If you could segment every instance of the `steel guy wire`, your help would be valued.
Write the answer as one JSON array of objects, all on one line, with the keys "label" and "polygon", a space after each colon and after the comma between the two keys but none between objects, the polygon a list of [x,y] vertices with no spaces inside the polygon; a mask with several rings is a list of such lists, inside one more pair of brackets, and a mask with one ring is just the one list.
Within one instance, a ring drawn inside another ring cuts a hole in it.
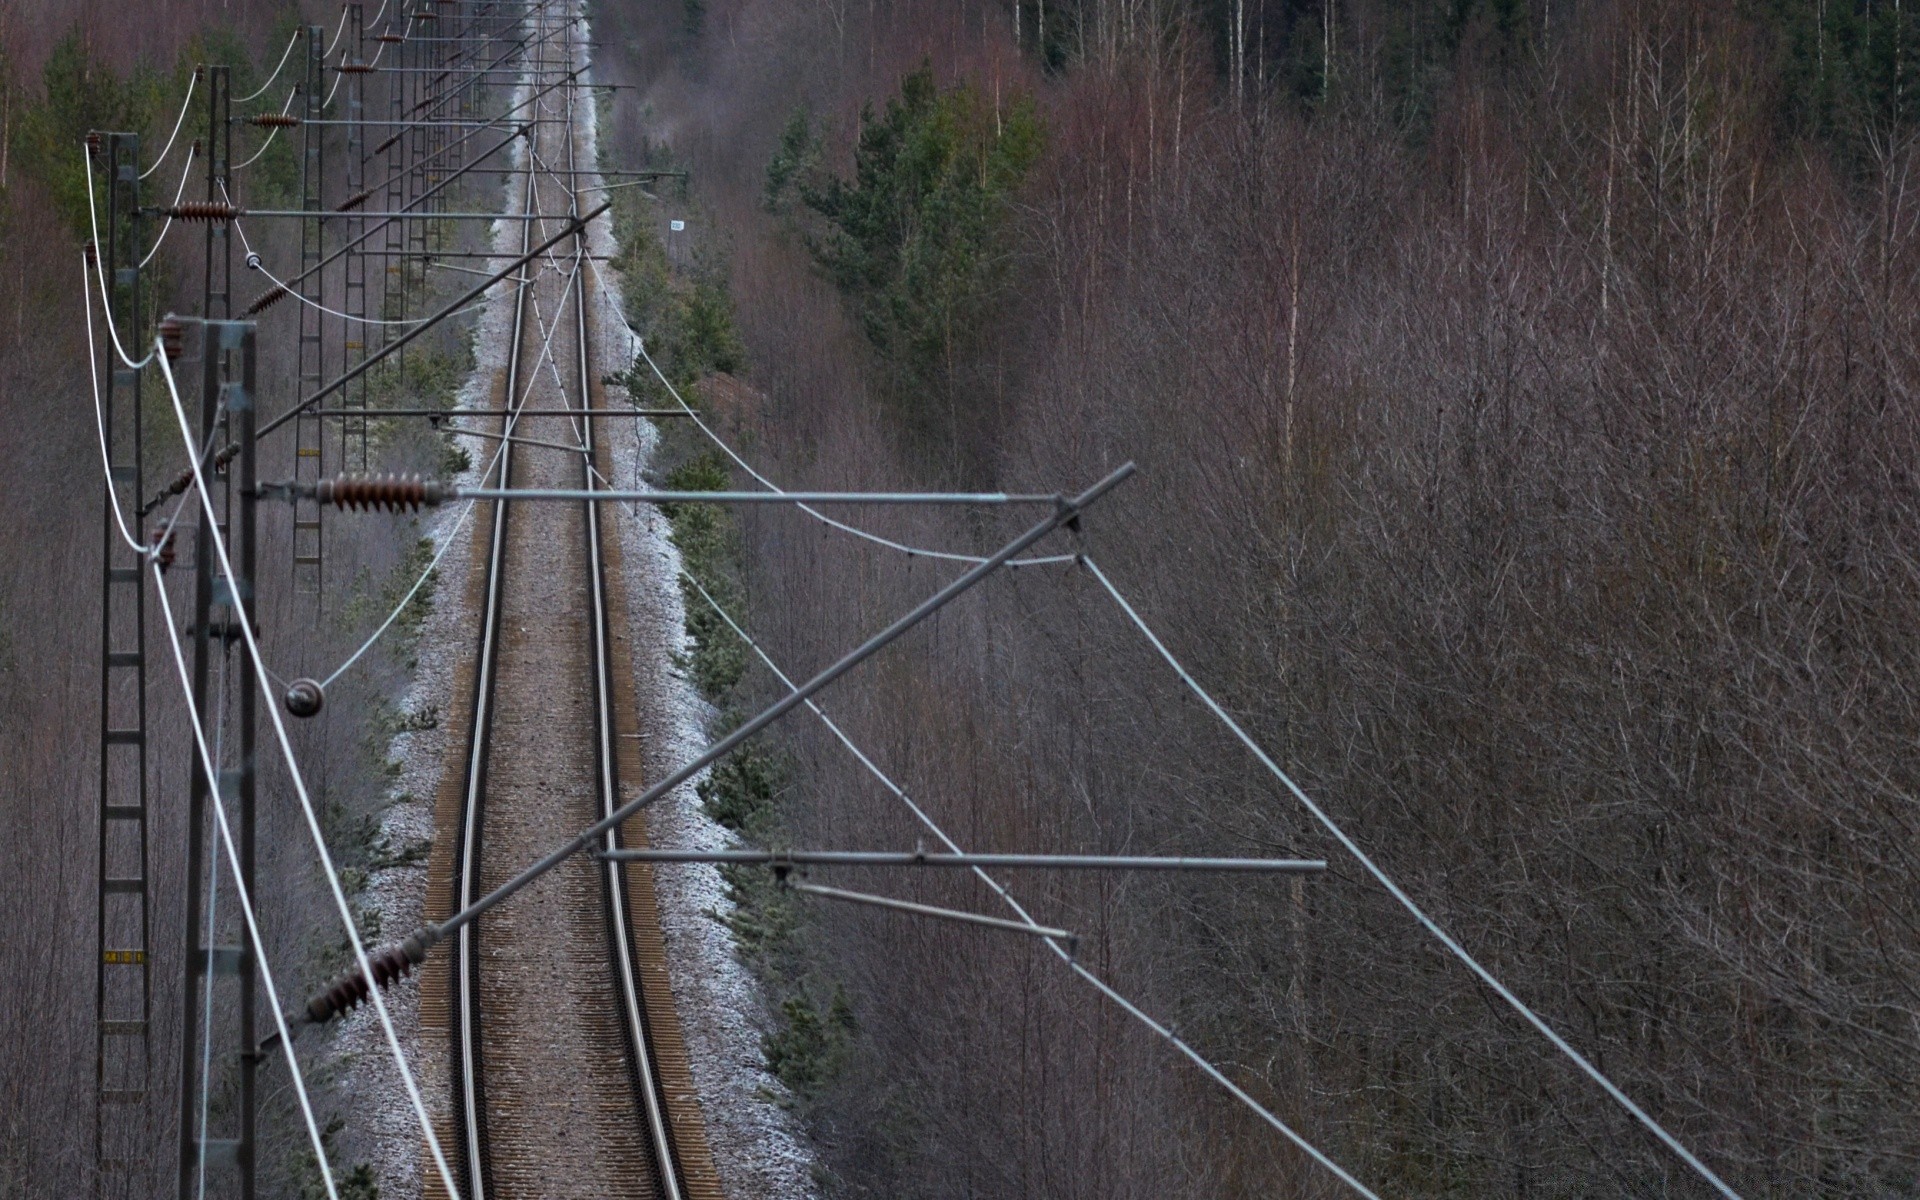
[{"label": "steel guy wire", "polygon": [[153,173],[165,160],[172,148],[190,107],[195,88],[200,76],[200,69],[196,68],[189,78],[189,85],[178,117],[165,147],[161,150],[152,163],[145,171],[139,173],[137,178],[143,180]]},{"label": "steel guy wire", "polygon": [[[173,203],[173,207],[178,207],[184,194],[185,188],[192,173],[192,168],[197,156],[196,147],[190,143],[187,157]],[[139,264],[139,269],[144,269],[164,242],[175,220],[173,216],[169,215],[155,241]]]},{"label": "steel guy wire", "polygon": [[[270,130],[267,137],[256,152],[246,160],[235,165],[232,169],[235,172],[248,168],[260,159],[270,147],[281,128],[277,126]],[[293,101],[299,90],[297,84],[283,105],[280,114],[284,116],[289,112]]]},{"label": "steel guy wire", "polygon": [[[308,1135],[330,1200],[339,1200],[323,1140],[286,1022],[252,901],[240,873],[240,863],[220,788],[210,788],[221,838],[235,882],[235,890],[256,962],[260,965],[261,977]],[[202,718],[193,703],[191,682],[179,631],[168,594],[164,571],[155,559],[150,564],[193,737],[202,768],[209,779],[218,780],[218,768],[209,750]]]},{"label": "steel guy wire", "polygon": [[[249,620],[237,622],[258,682],[269,703],[265,705],[298,800],[362,977],[371,980],[375,977],[334,864],[272,689],[270,677]],[[460,1193],[382,995],[376,987],[369,994],[409,1099],[450,1199],[459,1200]],[[193,490],[197,492],[218,567],[235,596],[241,593],[198,458],[193,462]],[[169,363],[163,355],[158,358],[181,434],[189,446],[194,445],[190,424]]]},{"label": "steel guy wire", "polygon": [[88,357],[103,470],[103,481],[106,488],[107,501],[121,536],[128,546],[144,559],[153,553],[147,546],[134,537],[127,524],[113,483],[111,458],[98,370],[98,358],[93,329],[92,286],[83,252],[82,276],[89,351]]},{"label": "steel guy wire", "polygon": [[[94,252],[94,265],[104,306],[111,293],[104,275],[95,199],[92,163],[89,152],[83,143],[82,151]],[[157,341],[155,348],[146,358],[136,361],[128,355],[113,322],[109,305],[103,309],[103,320],[109,332],[111,341],[120,360],[130,369],[139,370],[160,355]]]},{"label": "steel guy wire", "polygon": [[1620,1106],[1679,1157],[1693,1171],[1728,1200],[1741,1200],[1737,1193],[1490,972],[1435,921],[1316,803],[1197,681],[1091,558],[1082,554],[1079,559],[1183,683],[1248,750],[1405,910],[1496,994],[1605,1091]]},{"label": "steel guy wire", "polygon": [[[1043,937],[1044,944],[1067,966],[1127,1013],[1182,1053],[1225,1090],[1304,1153],[1367,1200],[1379,1200],[1378,1195],[1285,1123],[1282,1119],[1233,1082],[1222,1071],[1179,1036],[1078,962],[1070,947],[1063,947],[1055,938]],[[879,783],[901,801],[952,854],[964,853],[960,845],[833,720],[810,698],[803,703]],[[796,687],[791,679],[692,574],[682,569],[681,576],[693,585],[708,605],[790,692]],[[989,871],[977,866],[971,871],[1028,925],[1041,929],[1031,914]]]}]

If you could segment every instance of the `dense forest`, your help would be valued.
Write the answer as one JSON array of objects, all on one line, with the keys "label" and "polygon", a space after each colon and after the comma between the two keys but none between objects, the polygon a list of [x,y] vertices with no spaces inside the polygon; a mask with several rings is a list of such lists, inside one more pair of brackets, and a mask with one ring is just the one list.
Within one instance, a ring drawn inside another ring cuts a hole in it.
[{"label": "dense forest", "polygon": [[[707,390],[756,465],[787,486],[922,484],[1074,489],[1129,458],[1142,472],[1087,517],[1082,547],[1210,690],[1428,914],[1743,1195],[1914,1195],[1916,1030],[1913,627],[1916,611],[1914,17],[1896,3],[1063,2],[660,2],[617,10],[613,67],[647,88],[623,121],[629,143],[693,169],[694,286],[731,295],[748,386]],[[1707,1195],[1710,1189],[1430,937],[1185,690],[1085,567],[1025,569],[960,606],[824,705],[891,779],[969,848],[1324,854],[1330,873],[1299,882],[1010,879],[1041,920],[1098,934],[1082,956],[1382,1195]],[[749,946],[782,1007],[769,1056],[802,1095],[834,1194],[958,1196],[1340,1195],[1345,1189],[1044,953],[1010,939],[793,905],[741,878]],[[776,663],[802,677],[953,573],[785,514],[755,514],[711,569]],[[929,834],[819,723],[799,723],[709,789],[720,812],[769,844],[911,846]],[[985,553],[1012,525],[904,514],[868,525],[909,545]],[[779,686],[711,619],[736,711]],[[899,881],[921,898],[997,910],[978,883]]]},{"label": "dense forest", "polygon": [[[629,307],[663,370],[757,468],[786,487],[1077,489],[1129,459],[1141,472],[1088,513],[1074,541],[1221,704],[1425,912],[1743,1196],[1920,1196],[1920,709],[1913,633],[1920,625],[1919,16],[1876,0],[594,0],[600,73],[639,88],[609,103],[603,161],[689,169],[686,191],[625,201]],[[1009,571],[822,696],[822,707],[918,806],[969,849],[1324,856],[1329,872],[1300,880],[1025,875],[1007,881],[1039,919],[1083,933],[1079,960],[1167,1024],[1255,1099],[1383,1196],[1708,1196],[1711,1189],[1439,944],[1197,700],[1082,561]],[[80,135],[110,123],[162,138],[191,65],[213,54],[271,68],[296,6],[153,0],[141,6],[0,0],[0,562],[0,1132],[0,1197],[58,1195],[86,1156],[89,1093],[89,928],[98,491],[79,321]],[[828,1196],[1132,1198],[1346,1194],[1337,1180],[1029,939],[806,904],[740,874],[733,931],[767,987],[767,1064],[793,1091]],[[674,514],[689,569],[790,676],[824,665],[957,572],[779,511],[721,521],[696,506]],[[802,711],[714,773],[703,791],[714,814],[765,846],[911,849],[928,831],[821,723]],[[689,586],[694,675],[726,721],[778,696],[781,684]],[[1017,530],[1012,517],[863,512],[865,527],[913,547],[985,554]],[[752,482],[688,431],[670,432],[673,483]],[[1000,902],[978,882],[901,874],[893,893],[985,912]],[[668,213],[689,223],[683,246],[648,240]],[[358,763],[360,730],[340,728],[327,746]]]}]

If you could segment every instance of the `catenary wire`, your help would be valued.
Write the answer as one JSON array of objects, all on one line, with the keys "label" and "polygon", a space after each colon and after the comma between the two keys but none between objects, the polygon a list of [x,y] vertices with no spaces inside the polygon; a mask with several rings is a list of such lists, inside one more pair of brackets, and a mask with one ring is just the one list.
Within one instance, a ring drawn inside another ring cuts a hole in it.
[{"label": "catenary wire", "polygon": [[[197,149],[190,144],[186,163],[184,164],[180,181],[173,203],[173,207],[178,207],[184,194],[185,187],[192,173],[192,168],[197,156]],[[139,269],[144,269],[156,254],[168,235],[175,220],[173,216],[169,215],[163,225],[162,230],[139,264]]]},{"label": "catenary wire", "polygon": [[[290,38],[282,57],[272,72],[256,91],[245,96],[234,98],[233,103],[242,104],[251,102],[267,91],[277,79],[290,57],[292,50],[298,42],[303,31],[297,27]],[[343,28],[347,10],[343,7],[340,27]]]},{"label": "catenary wire", "polygon": [[191,104],[194,91],[201,71],[197,68],[189,77],[189,84],[183,104],[167,143],[147,169],[138,174],[138,179],[143,180],[156,171],[169,154],[177,138]]},{"label": "catenary wire", "polygon": [[1607,1093],[1616,1102],[1728,1200],[1740,1200],[1739,1194],[1717,1175],[1489,971],[1437,923],[1292,779],[1198,682],[1092,559],[1082,554],[1080,561],[1186,686],[1393,898],[1473,973]]},{"label": "catenary wire", "polygon": [[[94,252],[94,266],[103,299],[111,295],[104,273],[95,200],[92,162],[83,143],[82,152]],[[116,353],[122,362],[130,369],[139,370],[155,359],[160,353],[157,345],[146,358],[136,361],[128,355],[113,323],[111,311],[107,309],[102,315]]]},{"label": "catenary wire", "polygon": [[[645,343],[629,325],[628,330],[631,346],[637,350],[655,376],[684,412],[705,435],[743,470],[763,486],[774,492],[786,491],[756,469],[709,426],[699,414],[681,395],[648,352]],[[913,557],[976,564],[985,560],[981,557],[914,546],[893,540],[831,517],[802,503],[798,508],[824,524],[850,535]],[[1072,563],[1074,555],[1044,555],[1011,560],[1005,566],[1013,568]],[[604,274],[589,262],[606,298],[618,314],[623,311],[607,289]]]},{"label": "catenary wire", "polygon": [[129,528],[113,485],[111,458],[98,369],[98,355],[93,330],[92,285],[83,253],[82,274],[89,352],[89,362],[103,470],[103,481],[107,491],[107,500],[122,538],[134,551],[144,557],[150,553],[149,548],[135,538]]},{"label": "catenary wire", "polygon": [[[365,947],[341,883],[272,690],[270,676],[249,621],[237,623],[260,687],[267,696],[266,708],[298,800],[362,978],[375,978]],[[380,989],[372,988],[369,994],[409,1099],[449,1197],[456,1200],[461,1196]],[[218,567],[235,595],[241,592],[215,513],[198,457],[192,459],[193,490],[197,492]],[[192,447],[194,439],[170,364],[162,354],[158,359],[183,439]]]},{"label": "catenary wire", "polygon": [[[287,1025],[250,896],[239,871],[239,858],[219,787],[210,788],[221,838],[234,879],[234,886],[255,959],[261,969],[261,977],[311,1145],[318,1163],[329,1200],[339,1200],[323,1139]],[[201,714],[193,706],[191,683],[178,627],[167,592],[164,570],[155,559],[150,564],[198,756],[208,779],[218,779],[218,770],[207,743]]]},{"label": "catenary wire", "polygon": [[[270,130],[267,137],[253,155],[244,161],[235,165],[232,169],[235,173],[250,167],[262,157],[271,146],[281,127],[276,126]],[[280,111],[283,116],[289,112],[293,101],[299,90],[298,85],[290,92]]]},{"label": "catenary wire", "polygon": [[[1171,1030],[1078,962],[1071,952],[1052,938],[1041,939],[1063,963],[1158,1036],[1170,1043],[1238,1100],[1317,1163],[1368,1200],[1379,1200],[1379,1196],[1227,1077],[1223,1072]],[[960,845],[897,783],[864,752],[845,731],[810,698],[802,702],[881,785],[903,803],[951,853],[964,853]],[[682,569],[681,573],[713,611],[787,689],[794,690],[795,683],[692,574]],[[977,865],[971,871],[1029,926],[1039,926],[1028,910],[989,872]]]},{"label": "catenary wire", "polygon": [[368,326],[401,327],[417,326],[432,320],[462,316],[483,309],[488,301],[481,300],[470,306],[434,317],[406,319],[382,319],[358,316],[325,306],[302,293],[273,274],[253,250],[240,222],[236,219],[233,224],[241,239],[246,255],[245,265],[249,269],[259,272],[276,287],[283,289],[301,303],[322,313],[345,321]]}]

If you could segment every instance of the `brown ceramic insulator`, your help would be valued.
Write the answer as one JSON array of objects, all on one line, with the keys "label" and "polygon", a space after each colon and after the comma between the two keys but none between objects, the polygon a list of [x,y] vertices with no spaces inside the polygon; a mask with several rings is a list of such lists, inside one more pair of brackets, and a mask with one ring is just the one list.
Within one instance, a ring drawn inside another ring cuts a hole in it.
[{"label": "brown ceramic insulator", "polygon": [[[375,983],[384,990],[411,973],[412,968],[424,960],[429,949],[439,938],[430,928],[417,931],[401,942],[369,952],[368,961]],[[355,967],[328,981],[320,993],[311,999],[308,1006],[308,1018],[314,1023],[321,1023],[350,1011],[368,998],[371,991],[363,974]]]},{"label": "brown ceramic insulator", "polygon": [[255,126],[272,128],[297,126],[301,124],[301,118],[297,115],[278,113],[267,113],[256,115],[248,119],[248,123]]},{"label": "brown ceramic insulator", "polygon": [[98,155],[102,145],[102,140],[99,132],[90,132],[86,135],[85,143],[90,155]]},{"label": "brown ceramic insulator", "polygon": [[237,206],[224,203],[200,201],[177,204],[163,211],[174,219],[185,221],[228,221],[245,214],[245,210]]},{"label": "brown ceramic insulator", "polygon": [[373,193],[371,189],[361,191],[341,202],[334,211],[346,212],[359,207],[372,197]]},{"label": "brown ceramic insulator", "polygon": [[237,443],[230,443],[217,452],[212,464],[216,470],[224,470],[240,452],[241,446]]},{"label": "brown ceramic insulator", "polygon": [[375,69],[369,62],[343,62],[335,68],[339,73],[362,74],[372,73]]},{"label": "brown ceramic insulator", "polygon": [[176,560],[176,530],[170,527],[162,527],[155,530],[154,558],[161,571],[171,568]]},{"label": "brown ceramic insulator", "polygon": [[403,35],[391,33],[382,33],[377,40],[384,43],[401,43],[406,40]]},{"label": "brown ceramic insulator", "polygon": [[397,143],[402,138],[404,131],[397,132],[387,138],[374,148],[372,153],[377,154],[382,153]]},{"label": "brown ceramic insulator", "polygon": [[83,252],[86,264],[89,268],[97,265],[97,245],[92,241],[88,241],[83,244]]},{"label": "brown ceramic insulator", "polygon": [[184,324],[180,319],[170,314],[162,319],[157,326],[157,336],[168,361],[178,361],[183,352]]},{"label": "brown ceramic insulator", "polygon": [[250,316],[256,315],[277,303],[289,294],[289,288],[284,284],[276,284],[251,302],[245,310],[245,315]]},{"label": "brown ceramic insulator", "polygon": [[442,503],[447,497],[446,487],[438,482],[407,475],[374,475],[370,476],[341,476],[315,484],[315,498],[320,503],[350,509],[383,509],[390,512],[409,511]]}]

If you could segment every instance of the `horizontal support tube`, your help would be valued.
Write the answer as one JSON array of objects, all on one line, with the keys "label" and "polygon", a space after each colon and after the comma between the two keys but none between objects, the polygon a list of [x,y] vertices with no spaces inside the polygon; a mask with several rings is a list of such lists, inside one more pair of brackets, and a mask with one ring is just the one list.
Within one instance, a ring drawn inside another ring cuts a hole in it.
[{"label": "horizontal support tube", "polygon": [[574,218],[567,213],[439,212],[422,210],[372,211],[353,209],[344,211],[332,210],[276,210],[238,209],[235,215],[244,218],[342,219],[419,220],[442,219],[548,221],[570,221]]},{"label": "horizontal support tube", "polygon": [[[467,128],[481,128],[501,124],[496,120],[418,120],[396,119],[350,119],[344,118],[322,119],[310,119],[302,118],[300,123],[318,126],[367,126],[417,128],[452,127]],[[526,118],[513,124],[555,124],[564,123],[564,118]],[[245,118],[233,118],[238,122]]]},{"label": "horizontal support tube", "polygon": [[1058,494],[827,492],[597,490],[522,488],[454,488],[449,498],[524,501],[679,503],[753,503],[997,505],[1032,504],[1063,504],[1066,498]]},{"label": "horizontal support tube", "polygon": [[665,863],[700,863],[784,866],[947,867],[951,868],[1146,870],[1179,870],[1263,873],[1314,873],[1326,871],[1326,860],[1156,856],[835,851],[684,850],[648,848],[607,851],[598,856],[609,861]]},{"label": "horizontal support tube", "polygon": [[[500,410],[406,408],[394,409],[368,408],[364,409],[325,409],[312,412],[307,415],[321,418],[344,417],[386,418],[394,417],[460,418],[465,417],[498,417],[504,415]],[[683,409],[637,409],[523,408],[515,411],[521,416],[570,416],[674,418],[688,416]]]},{"label": "horizontal support tube", "polygon": [[805,883],[789,882],[786,886],[796,892],[918,915],[1013,932],[1064,942],[1071,957],[1079,938],[1070,931],[909,901]]},{"label": "horizontal support tube", "polygon": [[572,445],[532,438],[517,434],[508,435],[487,431],[459,428],[450,428],[442,431],[450,435],[468,436],[497,441],[504,441],[519,445],[560,450],[572,453],[587,453],[587,447],[577,444]]},{"label": "horizontal support tube", "polygon": [[532,249],[512,260],[492,276],[452,301],[427,320],[410,328],[401,336],[303,399],[278,417],[262,425],[255,433],[256,441],[288,422],[401,348],[443,319],[461,310],[489,289],[562,240],[579,232],[608,209],[610,204],[603,203]]}]

